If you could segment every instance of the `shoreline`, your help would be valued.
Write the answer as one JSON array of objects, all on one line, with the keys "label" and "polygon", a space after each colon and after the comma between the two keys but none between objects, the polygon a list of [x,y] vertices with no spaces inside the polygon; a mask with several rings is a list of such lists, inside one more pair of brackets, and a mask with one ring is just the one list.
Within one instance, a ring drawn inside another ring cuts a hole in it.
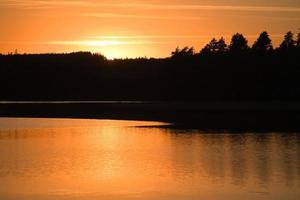
[{"label": "shoreline", "polygon": [[214,103],[194,102],[131,102],[124,103],[120,102],[94,102],[84,103],[80,102],[64,103],[30,102],[24,103],[20,102],[0,103],[0,117],[24,117],[47,118],[68,118],[125,120],[155,121],[171,123],[170,128],[212,130],[221,131],[244,132],[272,132],[276,131],[285,132],[300,132],[300,103],[257,103],[253,102],[241,103],[223,103],[218,102]]}]

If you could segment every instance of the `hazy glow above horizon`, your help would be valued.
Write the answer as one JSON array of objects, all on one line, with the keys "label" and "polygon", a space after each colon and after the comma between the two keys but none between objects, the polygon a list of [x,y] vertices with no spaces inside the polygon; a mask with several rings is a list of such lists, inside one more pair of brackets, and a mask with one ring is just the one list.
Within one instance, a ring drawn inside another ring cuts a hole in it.
[{"label": "hazy glow above horizon", "polygon": [[284,33],[290,30],[297,33],[300,27],[300,1],[289,0],[234,0],[142,0],[125,2],[120,0],[64,0],[60,1],[54,0],[1,0],[0,5],[0,24],[2,28],[0,32],[0,53],[12,52],[16,49],[22,53],[68,52],[77,51],[86,51],[99,52],[110,58],[117,57],[164,57],[169,55],[172,50],[178,46],[194,46],[198,52],[212,37],[224,36],[228,43],[231,35],[237,32],[242,32],[248,39],[251,45],[261,31],[268,30],[276,47],[282,39]]}]

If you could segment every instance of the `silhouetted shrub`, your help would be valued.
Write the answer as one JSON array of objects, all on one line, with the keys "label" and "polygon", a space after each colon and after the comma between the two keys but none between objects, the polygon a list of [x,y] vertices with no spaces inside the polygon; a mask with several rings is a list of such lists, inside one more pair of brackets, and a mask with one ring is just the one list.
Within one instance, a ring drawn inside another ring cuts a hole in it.
[{"label": "silhouetted shrub", "polygon": [[203,54],[208,54],[223,53],[227,51],[227,46],[223,37],[221,39],[217,41],[214,37],[203,49],[202,49],[200,53]]},{"label": "silhouetted shrub", "polygon": [[194,54],[194,47],[185,47],[182,49],[181,49],[178,47],[177,47],[174,52],[171,53],[171,57],[174,58],[186,57],[193,56]]}]

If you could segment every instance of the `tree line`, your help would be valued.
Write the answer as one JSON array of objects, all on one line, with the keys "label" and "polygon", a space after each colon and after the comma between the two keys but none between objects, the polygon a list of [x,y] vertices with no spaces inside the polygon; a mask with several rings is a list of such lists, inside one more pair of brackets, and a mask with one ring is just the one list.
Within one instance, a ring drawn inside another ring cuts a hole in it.
[{"label": "tree line", "polygon": [[[278,48],[274,49],[272,42],[269,35],[267,31],[265,31],[260,34],[258,38],[250,48],[248,41],[244,35],[240,33],[237,33],[232,36],[230,44],[226,44],[224,37],[222,37],[219,39],[214,38],[207,44],[205,46],[198,54],[203,55],[215,54],[234,53],[243,53],[247,52],[262,53],[266,53],[274,51],[292,51],[300,49],[300,32],[295,40],[294,34],[290,31],[285,34],[283,40]],[[178,47],[171,53],[171,57],[176,58],[176,57],[191,56],[196,55],[194,47],[185,47],[181,49]]]},{"label": "tree line", "polygon": [[230,44],[226,44],[224,38],[212,39],[200,52],[196,53],[194,48],[186,47],[182,49],[177,48],[170,57],[157,59],[151,58],[121,59],[109,60],[100,54],[93,54],[89,52],[79,52],[63,54],[27,54],[0,55],[0,101],[23,100],[124,100],[151,101],[216,101],[220,102],[229,101],[300,101],[299,35],[296,40],[290,31],[286,34],[282,43],[278,48],[274,48],[267,32],[263,32],[250,48],[247,40],[243,35],[238,33],[233,36]]}]

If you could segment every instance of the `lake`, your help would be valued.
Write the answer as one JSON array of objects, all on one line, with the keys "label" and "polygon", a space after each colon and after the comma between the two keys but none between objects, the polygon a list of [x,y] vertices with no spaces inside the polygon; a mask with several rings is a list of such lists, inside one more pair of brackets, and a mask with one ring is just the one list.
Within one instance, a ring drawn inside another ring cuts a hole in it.
[{"label": "lake", "polygon": [[194,200],[198,199],[219,200],[227,199],[236,200],[265,199],[279,200],[283,199],[296,200],[300,199],[300,134],[279,132],[265,133],[244,132],[240,133],[205,131],[194,129],[173,129],[165,123],[155,122],[110,120],[66,119],[16,118],[0,118],[0,199],[7,200],[54,200],[58,199],[67,200],[89,200],[104,199],[108,200],[139,199],[148,200],[159,199]]}]

